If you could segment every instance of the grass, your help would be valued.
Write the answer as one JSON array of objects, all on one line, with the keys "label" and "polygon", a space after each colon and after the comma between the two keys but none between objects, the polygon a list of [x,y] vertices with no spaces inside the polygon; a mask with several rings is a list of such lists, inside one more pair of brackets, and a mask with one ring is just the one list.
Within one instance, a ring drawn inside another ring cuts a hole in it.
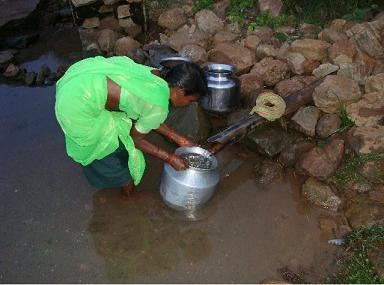
[{"label": "grass", "polygon": [[345,250],[348,254],[346,258],[344,258],[338,266],[338,271],[326,279],[324,283],[362,284],[376,284],[384,282],[384,277],[378,275],[373,265],[370,261],[368,257],[369,252],[376,249],[384,244],[384,227],[379,225],[375,225],[371,227],[363,227],[353,231],[345,237]]},{"label": "grass", "polygon": [[289,21],[289,16],[284,14],[279,16],[274,17],[270,11],[266,11],[257,16],[252,23],[251,22],[247,30],[254,30],[255,27],[260,26],[267,26],[273,28],[273,29],[284,25],[287,25]]}]

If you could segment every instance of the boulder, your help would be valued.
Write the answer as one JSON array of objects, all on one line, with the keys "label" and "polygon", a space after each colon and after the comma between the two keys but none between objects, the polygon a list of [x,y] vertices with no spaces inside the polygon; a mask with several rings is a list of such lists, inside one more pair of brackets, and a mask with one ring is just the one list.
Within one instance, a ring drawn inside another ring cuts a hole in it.
[{"label": "boulder", "polygon": [[12,63],[10,63],[5,70],[3,74],[4,77],[8,78],[12,78],[17,76],[20,72],[21,71],[19,66],[15,65]]},{"label": "boulder", "polygon": [[191,44],[195,44],[205,48],[207,47],[207,42],[209,38],[209,36],[207,33],[203,32],[199,29],[196,28],[196,26],[191,26],[190,28],[186,27],[184,27],[180,29],[176,32],[171,35],[169,39],[169,43],[170,47],[178,51],[179,51],[186,45]]},{"label": "boulder", "polygon": [[260,38],[256,35],[250,35],[245,38],[244,46],[249,49],[255,51],[256,51],[258,46],[259,46],[261,42],[261,38]]},{"label": "boulder", "polygon": [[206,53],[205,49],[200,46],[196,45],[187,45],[183,47],[179,53],[182,56],[190,58],[192,61],[198,64],[202,64],[206,62],[207,62],[208,58],[207,51]]},{"label": "boulder", "polygon": [[300,158],[303,155],[314,147],[315,147],[315,143],[304,140],[298,140],[284,149],[280,154],[278,158],[279,162],[286,167],[293,167]]},{"label": "boulder", "polygon": [[100,25],[100,19],[97,17],[91,17],[93,18],[88,18],[84,19],[84,21],[82,25],[82,28],[86,29],[95,28],[99,27]]},{"label": "boulder", "polygon": [[200,107],[197,102],[195,102],[185,107],[172,108],[165,122],[168,126],[175,130],[178,133],[191,139],[196,142],[204,141],[209,135],[211,131],[211,125],[209,120],[207,116]]},{"label": "boulder", "polygon": [[159,68],[161,68],[160,62],[164,57],[168,57],[177,56],[177,52],[173,49],[166,45],[155,44],[151,44],[149,45],[144,46],[144,49],[149,55],[150,60],[151,64],[149,65]]},{"label": "boulder", "polygon": [[218,17],[216,15],[213,11],[206,9],[204,9],[195,14],[195,20],[200,30],[207,33],[212,35],[219,31],[219,30],[223,29],[224,25],[221,19]]},{"label": "boulder", "polygon": [[297,170],[306,175],[315,177],[320,180],[326,180],[332,176],[338,167],[340,163],[344,153],[344,141],[340,139],[334,139],[329,143],[322,148],[316,147],[311,150],[302,156],[300,160],[297,162],[296,167]]},{"label": "boulder", "polygon": [[321,110],[326,113],[337,113],[340,109],[343,104],[347,105],[357,101],[361,98],[361,92],[359,87],[357,83],[350,79],[343,77],[335,75],[328,75],[325,79],[319,86],[315,88],[313,95],[313,99],[316,106]]},{"label": "boulder", "polygon": [[286,59],[290,68],[291,72],[295,74],[300,75],[304,74],[305,71],[304,66],[306,62],[306,60],[304,56],[300,53],[293,53],[291,52],[286,55]]},{"label": "boulder", "polygon": [[215,14],[222,19],[225,20],[226,16],[231,4],[231,1],[229,0],[220,0],[216,1],[212,6],[212,9]]},{"label": "boulder", "polygon": [[119,19],[119,25],[122,27],[129,37],[136,38],[142,31],[142,27],[139,25],[133,22],[132,18],[125,18],[123,19]]},{"label": "boulder", "polygon": [[350,148],[351,148],[358,154],[367,154],[384,152],[384,126],[378,125],[379,126],[367,127],[355,127],[350,130],[347,135],[347,142]]},{"label": "boulder", "polygon": [[253,53],[248,49],[239,45],[234,44],[230,43],[220,43],[213,49],[209,53],[209,60],[213,62],[217,62],[222,63],[231,64],[235,66],[238,74],[246,73],[251,68],[255,61],[255,57]]},{"label": "boulder", "polygon": [[128,4],[124,5],[121,5],[117,7],[117,18],[120,19],[126,18],[132,16],[131,12],[130,11],[130,5]]},{"label": "boulder", "polygon": [[296,40],[292,43],[291,47],[291,51],[293,52],[297,52],[303,54],[305,58],[315,60],[323,61],[328,57],[328,53],[327,51],[330,46],[330,44],[324,41],[311,39],[304,39],[300,40]]},{"label": "boulder", "polygon": [[262,44],[263,45],[259,45],[256,50],[256,54],[257,58],[262,59],[266,57],[276,57],[278,53],[278,49],[277,49],[273,46],[272,45],[268,45]]},{"label": "boulder", "polygon": [[344,32],[352,27],[355,23],[349,20],[341,19],[334,19],[331,23],[329,28],[336,31],[340,32]]},{"label": "boulder", "polygon": [[381,73],[374,76],[368,77],[365,84],[365,91],[369,93],[370,92],[378,92],[383,98],[384,94],[384,73]]},{"label": "boulder", "polygon": [[223,42],[233,42],[237,40],[240,36],[239,34],[234,33],[226,31],[220,31],[216,33],[214,37],[214,44],[216,45]]},{"label": "boulder", "polygon": [[35,82],[37,75],[35,72],[27,72],[25,75],[24,81],[27,86],[32,86]]},{"label": "boulder", "polygon": [[320,62],[316,60],[310,60],[306,59],[303,65],[304,70],[304,74],[312,75],[314,70],[318,68],[320,66]]},{"label": "boulder", "polygon": [[283,4],[281,0],[258,0],[258,7],[260,12],[263,12],[270,11],[272,15],[273,16],[275,17],[280,15],[282,11],[283,7]]},{"label": "boulder", "polygon": [[262,77],[258,74],[252,73],[246,73],[248,74],[244,74],[239,77],[240,81],[241,98],[242,97],[247,96],[259,89],[263,87],[263,81]]},{"label": "boulder", "polygon": [[350,59],[349,62],[352,62],[357,52],[356,46],[354,44],[351,40],[342,40],[334,43],[329,49],[329,57],[331,61],[331,62],[336,63],[336,58],[341,55],[345,56]]},{"label": "boulder", "polygon": [[114,12],[114,10],[113,6],[102,5],[98,10],[98,13],[101,14],[106,14]]},{"label": "boulder", "polygon": [[281,97],[285,97],[292,93],[293,92],[300,90],[305,86],[305,84],[299,80],[295,78],[293,78],[289,79],[283,80],[276,84],[274,89],[276,93],[280,95]]},{"label": "boulder", "polygon": [[51,73],[51,71],[47,64],[45,64],[41,66],[40,70],[37,75],[36,80],[36,85],[40,86],[44,84],[46,79]]},{"label": "boulder", "polygon": [[329,42],[330,43],[334,43],[343,40],[348,40],[348,39],[347,35],[343,32],[332,29],[325,29],[319,33],[318,38],[323,41]]},{"label": "boulder", "polygon": [[372,92],[363,95],[361,99],[357,102],[351,104],[346,107],[347,112],[348,116],[357,126],[372,127],[379,125],[384,125],[384,95],[380,94],[376,92]]},{"label": "boulder", "polygon": [[119,23],[123,23],[127,21],[129,19],[118,19],[113,16],[108,16],[103,18],[100,21],[100,25],[99,29],[103,30],[104,29],[109,29],[115,31],[121,31],[122,29],[122,28]]},{"label": "boulder", "polygon": [[261,165],[259,164],[255,165],[254,170],[255,175],[256,179],[257,182],[264,185],[269,185],[275,182],[276,182],[280,181],[283,177],[283,169],[279,163],[269,160],[264,160]]},{"label": "boulder", "polygon": [[131,51],[136,48],[138,48],[142,45],[141,44],[132,38],[128,36],[126,37],[124,37],[117,40],[115,46],[115,54],[118,56],[124,56],[128,54]]},{"label": "boulder", "polygon": [[187,23],[187,17],[185,14],[184,10],[180,8],[176,8],[165,11],[161,14],[158,20],[158,24],[162,27],[171,30],[175,30]]},{"label": "boulder", "polygon": [[316,126],[316,132],[317,136],[323,139],[324,139],[335,133],[340,127],[341,125],[341,121],[340,117],[336,114],[326,114],[320,118]]},{"label": "boulder", "polygon": [[137,63],[149,66],[151,65],[148,53],[147,53],[141,48],[134,48],[127,53],[127,56],[133,60]]},{"label": "boulder", "polygon": [[2,27],[7,23],[27,18],[30,15],[37,10],[38,5],[40,4],[41,0],[25,0],[21,1],[9,0],[2,0],[0,3],[0,27]]},{"label": "boulder", "polygon": [[384,156],[383,159],[372,161],[366,162],[360,167],[359,172],[365,178],[372,183],[379,184],[384,184]]},{"label": "boulder", "polygon": [[375,186],[373,190],[369,192],[369,195],[370,199],[381,204],[384,204],[384,184],[375,185]]},{"label": "boulder", "polygon": [[339,69],[339,66],[331,64],[332,63],[324,63],[326,64],[321,64],[320,66],[313,70],[312,74],[317,77],[320,78],[324,77],[335,72]]},{"label": "boulder", "polygon": [[[108,6],[117,4],[120,0],[103,0],[104,4],[105,5],[107,5]],[[129,3],[130,3],[130,1],[126,1]]]},{"label": "boulder", "polygon": [[261,41],[263,42],[273,37],[274,32],[272,28],[264,26],[257,26],[252,29],[247,31],[247,35],[254,35],[258,36]]},{"label": "boulder", "polygon": [[264,80],[264,84],[267,86],[273,86],[277,84],[279,82],[283,80],[288,78],[290,74],[290,71],[288,65],[284,62],[280,60],[276,60],[272,58],[264,58],[259,62],[254,65],[251,72],[254,73],[261,75]]},{"label": "boulder", "polygon": [[352,229],[357,229],[363,226],[369,227],[378,224],[382,225],[384,221],[383,216],[384,218],[384,208],[383,206],[372,201],[365,195],[360,195],[354,199],[352,203],[348,204],[344,212],[345,216],[347,219]]},{"label": "boulder", "polygon": [[320,30],[322,28],[316,25],[307,23],[304,23],[300,25],[299,28],[300,33],[305,34],[317,34]]},{"label": "boulder", "polygon": [[117,38],[117,37],[116,33],[112,30],[108,29],[105,29],[101,31],[99,36],[97,40],[99,46],[101,50],[107,53],[110,53],[114,51],[115,45]]},{"label": "boulder", "polygon": [[320,116],[320,110],[314,106],[304,106],[306,107],[301,107],[294,115],[291,119],[291,123],[294,129],[298,130],[306,135],[311,137],[315,136],[316,125],[318,120]]},{"label": "boulder", "polygon": [[341,199],[333,193],[332,189],[325,183],[318,180],[310,176],[306,181],[302,187],[302,195],[312,204],[319,207],[330,210],[337,213],[339,207],[341,203]]},{"label": "boulder", "polygon": [[0,65],[2,65],[8,63],[13,60],[14,56],[13,53],[7,50],[3,51],[1,51],[0,54]]},{"label": "boulder", "polygon": [[71,0],[73,5],[76,7],[86,6],[87,5],[92,4],[98,1],[99,0]]}]

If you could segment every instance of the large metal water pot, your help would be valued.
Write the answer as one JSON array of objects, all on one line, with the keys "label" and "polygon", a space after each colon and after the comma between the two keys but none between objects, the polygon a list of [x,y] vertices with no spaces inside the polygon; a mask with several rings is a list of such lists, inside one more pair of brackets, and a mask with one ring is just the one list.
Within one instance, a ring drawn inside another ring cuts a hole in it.
[{"label": "large metal water pot", "polygon": [[208,86],[208,91],[207,95],[202,98],[200,104],[205,110],[220,113],[224,113],[232,111],[236,105],[239,99],[240,93],[240,80],[232,75],[236,70],[234,66],[227,64],[222,64],[214,63],[212,64],[208,64],[205,69]]},{"label": "large metal water pot", "polygon": [[189,168],[183,171],[176,171],[173,167],[166,163],[165,163],[161,182],[160,191],[162,197],[166,204],[177,210],[185,211],[197,209],[209,200],[214,193],[219,181],[219,177],[218,164],[216,158],[208,151],[199,147],[180,147],[174,152],[178,155],[193,153],[203,155],[211,161],[211,166],[208,170],[189,167]]}]

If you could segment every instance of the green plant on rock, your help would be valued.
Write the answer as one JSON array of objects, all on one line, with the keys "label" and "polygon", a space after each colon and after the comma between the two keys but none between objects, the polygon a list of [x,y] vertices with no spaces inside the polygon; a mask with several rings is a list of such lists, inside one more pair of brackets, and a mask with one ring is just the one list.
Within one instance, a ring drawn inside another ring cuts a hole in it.
[{"label": "green plant on rock", "polygon": [[211,9],[213,4],[215,3],[215,0],[198,0],[196,4],[192,9],[192,13],[194,14],[201,10],[206,9]]},{"label": "green plant on rock", "polygon": [[287,24],[289,20],[289,16],[285,15],[282,15],[274,17],[270,11],[266,11],[257,16],[253,22],[249,25],[248,29],[252,31],[253,30],[258,26],[267,26],[272,28],[276,28]]},{"label": "green plant on rock", "polygon": [[231,21],[236,22],[240,22],[244,21],[245,18],[244,13],[246,10],[252,8],[255,4],[255,0],[232,0],[231,2],[230,9],[228,14]]}]

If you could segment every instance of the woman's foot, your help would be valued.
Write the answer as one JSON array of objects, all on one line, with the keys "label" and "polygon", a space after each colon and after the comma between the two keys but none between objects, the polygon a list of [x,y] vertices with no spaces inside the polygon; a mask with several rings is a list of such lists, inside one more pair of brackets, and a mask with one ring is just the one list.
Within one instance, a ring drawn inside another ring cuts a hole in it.
[{"label": "woman's foot", "polygon": [[134,187],[134,185],[133,181],[130,181],[128,184],[122,187],[121,188],[121,195],[124,197],[128,198],[132,192]]}]

